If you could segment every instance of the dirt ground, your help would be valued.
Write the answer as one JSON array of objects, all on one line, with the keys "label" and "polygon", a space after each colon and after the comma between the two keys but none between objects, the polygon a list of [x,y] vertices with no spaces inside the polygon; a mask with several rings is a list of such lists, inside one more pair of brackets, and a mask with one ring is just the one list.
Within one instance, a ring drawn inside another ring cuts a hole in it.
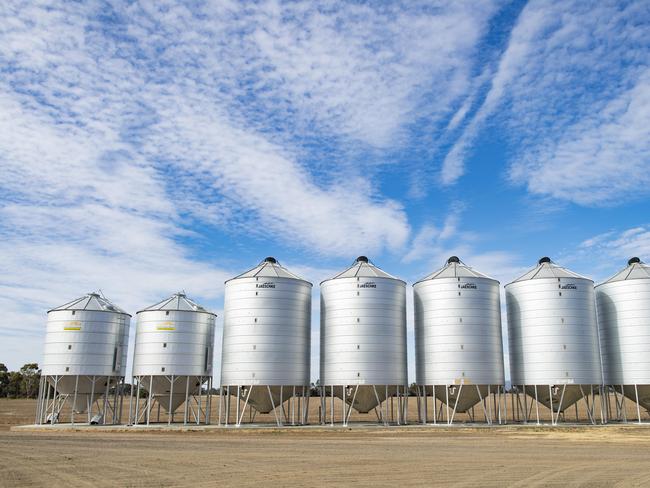
[{"label": "dirt ground", "polygon": [[103,432],[99,430],[33,432],[8,430],[11,425],[32,423],[35,401],[1,399],[0,404],[0,486],[165,486],[281,486],[328,485],[392,486],[401,485],[430,486],[650,486],[650,428],[632,426],[541,428],[531,426],[490,429],[465,427],[457,428],[423,427],[391,428],[375,427],[283,429],[266,428],[214,429],[197,432]]}]

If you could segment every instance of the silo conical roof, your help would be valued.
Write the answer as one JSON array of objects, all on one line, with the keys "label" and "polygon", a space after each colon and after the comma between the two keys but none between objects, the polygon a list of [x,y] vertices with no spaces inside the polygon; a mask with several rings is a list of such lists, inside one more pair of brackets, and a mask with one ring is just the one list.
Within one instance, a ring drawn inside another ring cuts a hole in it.
[{"label": "silo conical roof", "polygon": [[226,281],[226,282],[237,279],[244,278],[262,277],[269,278],[284,278],[300,280],[309,283],[308,281],[291,272],[284,267],[273,257],[267,257],[256,266],[249,270]]},{"label": "silo conical roof", "polygon": [[401,281],[400,279],[384,271],[375,265],[365,256],[359,256],[355,261],[352,266],[340,273],[329,279],[323,281],[345,278],[363,277],[370,278],[386,278]]},{"label": "silo conical roof", "polygon": [[613,282],[640,279],[650,279],[650,265],[643,262],[638,258],[632,258],[628,261],[628,265],[617,273],[601,284]]},{"label": "silo conical roof", "polygon": [[120,308],[98,293],[92,292],[58,307],[49,310],[48,312],[69,310],[100,311],[119,313],[132,316]]},{"label": "silo conical roof", "polygon": [[191,311],[208,313],[216,316],[216,314],[210,312],[203,307],[192,300],[193,299],[188,298],[184,292],[179,292],[151,306],[137,312],[138,313],[146,311]]},{"label": "silo conical roof", "polygon": [[419,280],[416,283],[429,280],[449,278],[482,278],[497,281],[490,277],[475,270],[461,261],[457,256],[451,256],[443,267],[439,269]]},{"label": "silo conical roof", "polygon": [[537,266],[512,282],[512,283],[537,279],[558,278],[564,278],[583,279],[593,281],[583,276],[557,264],[550,260],[550,258],[544,257],[538,261]]}]

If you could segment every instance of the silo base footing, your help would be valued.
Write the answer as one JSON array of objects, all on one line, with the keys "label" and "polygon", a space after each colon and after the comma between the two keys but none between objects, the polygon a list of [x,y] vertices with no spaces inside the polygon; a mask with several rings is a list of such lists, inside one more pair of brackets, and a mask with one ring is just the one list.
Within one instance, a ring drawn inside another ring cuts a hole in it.
[{"label": "silo base footing", "polygon": [[218,425],[239,427],[243,424],[255,424],[258,414],[273,414],[272,420],[278,426],[308,425],[309,402],[311,390],[308,385],[252,385],[222,385],[220,389],[219,404],[219,416]]},{"label": "silo base footing", "polygon": [[[133,384],[129,401],[129,425],[149,425],[153,423],[182,423],[186,425],[193,424],[197,425],[210,423],[210,415],[212,403],[212,376],[190,375],[142,375],[133,377]],[[183,413],[177,412],[183,404]],[[161,421],[161,412],[164,416]]]},{"label": "silo base footing", "polygon": [[121,423],[123,404],[124,377],[100,375],[42,375],[40,381],[35,424],[55,424],[59,423],[112,425]]},{"label": "silo base footing", "polygon": [[604,387],[604,399],[607,418],[609,422],[630,423],[650,423],[650,384],[621,384],[619,385],[608,385]]},{"label": "silo base footing", "polygon": [[[466,384],[416,385],[418,420],[421,424],[435,424],[449,425],[455,423],[484,423],[488,425],[507,423],[507,406],[505,388],[501,385],[478,385]],[[465,414],[464,418],[460,419],[458,414]]]},{"label": "silo base footing", "polygon": [[377,422],[384,425],[406,425],[408,421],[408,395],[409,391],[407,385],[379,385],[351,384],[349,385],[332,385],[319,387],[320,397],[319,416],[321,425],[333,425],[337,424],[347,426],[354,410],[361,414],[366,414],[373,412]]},{"label": "silo base footing", "polygon": [[604,397],[601,385],[587,384],[546,384],[542,385],[513,385],[509,393],[510,398],[512,418],[513,422],[557,425],[561,422],[566,423],[575,421],[575,423],[604,424],[607,420]]}]

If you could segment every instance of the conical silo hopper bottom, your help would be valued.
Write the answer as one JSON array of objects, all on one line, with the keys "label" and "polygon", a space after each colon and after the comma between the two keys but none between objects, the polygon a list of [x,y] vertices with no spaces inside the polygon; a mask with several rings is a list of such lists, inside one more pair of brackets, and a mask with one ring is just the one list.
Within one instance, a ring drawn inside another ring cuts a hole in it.
[{"label": "conical silo hopper bottom", "polygon": [[[94,402],[105,394],[109,376],[79,376],[70,376],[48,377],[47,381],[49,385],[57,390],[58,394],[67,396],[67,404],[73,409],[75,413],[83,413],[87,412]],[[110,388],[114,388],[116,381],[112,376]]]},{"label": "conical silo hopper bottom", "polygon": [[[465,413],[488,396],[488,385],[474,385],[466,384],[461,387],[458,385],[447,386],[443,385],[435,388],[435,395],[438,400],[454,409],[459,413]],[[494,391],[497,391],[495,386]]]},{"label": "conical silo hopper bottom", "polygon": [[[151,388],[152,397],[159,403],[162,410],[168,413],[175,413],[181,405],[185,403],[186,397],[188,398],[199,395],[199,393],[205,394],[201,390],[206,380],[206,377],[190,376],[188,382],[188,376],[175,376],[173,380],[173,389],[171,377],[164,376],[141,377],[140,393],[140,398],[146,398],[142,391],[147,391]],[[170,393],[171,395],[171,404],[170,401]]]},{"label": "conical silo hopper bottom", "polygon": [[579,385],[558,385],[549,387],[548,385],[537,385],[537,393],[534,386],[526,386],[525,391],[529,396],[548,408],[553,410],[554,413],[563,412],[569,407],[573,405],[588,394],[590,390],[590,386],[582,387]]},{"label": "conical silo hopper bottom", "polygon": [[[292,386],[288,385],[280,386],[255,385],[251,386],[239,386],[239,397],[241,401],[245,402],[261,414],[268,414],[281,405],[294,395],[294,387],[295,389],[295,394],[299,395],[302,390],[303,386]],[[230,385],[230,395],[237,397],[238,393],[238,387]],[[228,387],[221,387],[224,389]]]},{"label": "conical silo hopper bottom", "polygon": [[[623,393],[626,397],[634,402],[637,402],[637,394],[638,396],[638,400],[639,405],[645,409],[650,412],[650,385],[636,385],[636,390],[634,385],[622,385]],[[621,391],[621,387],[614,387],[620,393]]]},{"label": "conical silo hopper bottom", "polygon": [[345,401],[347,405],[352,406],[358,413],[366,414],[379,405],[387,398],[398,394],[398,390],[398,386],[390,386],[380,385],[376,386],[370,385],[350,385],[348,386],[342,386],[326,387],[325,392],[328,397],[331,397],[333,388],[335,397]]}]

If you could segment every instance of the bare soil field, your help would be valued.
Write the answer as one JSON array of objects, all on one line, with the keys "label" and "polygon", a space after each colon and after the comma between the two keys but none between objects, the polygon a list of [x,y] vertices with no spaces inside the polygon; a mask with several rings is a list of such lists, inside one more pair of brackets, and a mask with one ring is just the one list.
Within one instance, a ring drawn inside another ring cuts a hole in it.
[{"label": "bare soil field", "polygon": [[526,486],[650,486],[650,428],[633,426],[540,428],[532,426],[491,429],[466,427],[458,428],[425,427],[391,428],[376,427],[281,429],[270,428],[212,429],[197,432],[157,431],[106,432],[101,430],[32,432],[28,431],[8,431],[9,425],[33,423],[34,400],[2,400],[0,405],[0,473],[0,486],[128,486],[297,486],[326,484],[332,486]]}]

